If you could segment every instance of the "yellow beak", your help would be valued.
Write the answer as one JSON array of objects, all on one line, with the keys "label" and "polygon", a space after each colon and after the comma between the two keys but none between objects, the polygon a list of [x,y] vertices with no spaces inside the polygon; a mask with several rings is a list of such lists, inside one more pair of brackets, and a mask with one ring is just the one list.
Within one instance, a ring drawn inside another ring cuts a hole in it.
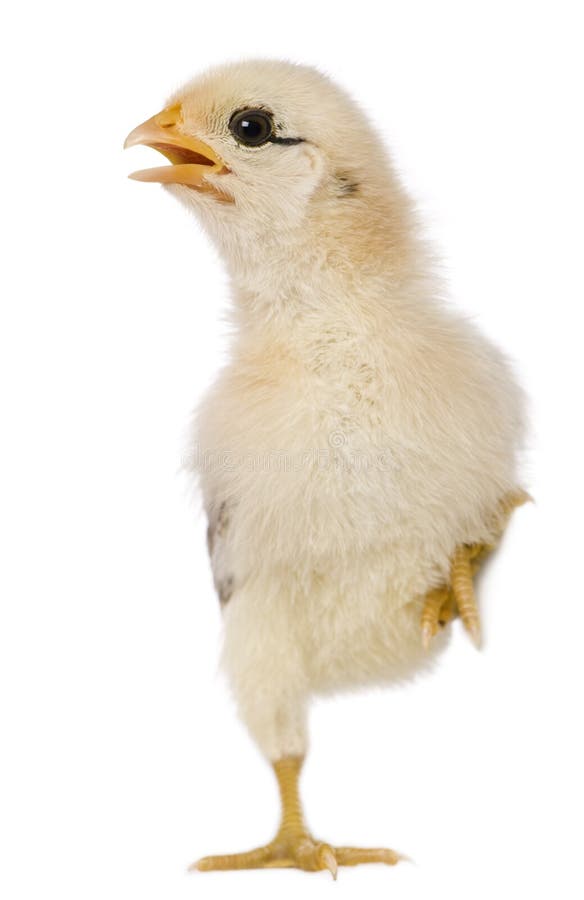
[{"label": "yellow beak", "polygon": [[164,110],[135,128],[127,137],[124,143],[124,148],[141,144],[156,149],[170,161],[172,165],[142,170],[132,173],[129,177],[138,181],[188,185],[192,187],[200,186],[208,174],[227,173],[229,170],[223,161],[210,146],[201,141],[182,132],[181,126],[183,119],[181,105],[175,105]]}]

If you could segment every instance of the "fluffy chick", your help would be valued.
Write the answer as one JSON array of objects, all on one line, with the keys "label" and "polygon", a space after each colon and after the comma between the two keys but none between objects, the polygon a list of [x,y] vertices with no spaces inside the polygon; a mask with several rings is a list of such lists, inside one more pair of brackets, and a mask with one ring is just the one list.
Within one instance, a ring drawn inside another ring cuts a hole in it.
[{"label": "fluffy chick", "polygon": [[171,97],[164,111],[133,131],[126,144],[144,143],[163,152],[173,165],[134,174],[138,180],[162,182],[197,215],[219,248],[229,274],[233,298],[233,330],[230,359],[199,408],[195,435],[197,468],[209,522],[209,552],[225,621],[223,660],[243,721],[277,772],[283,810],[281,827],[271,843],[251,852],[200,859],[198,869],[297,866],[309,871],[368,861],[397,862],[399,855],[388,849],[335,848],[312,837],[305,826],[298,793],[298,775],[307,744],[306,713],[311,696],[333,690],[400,679],[427,665],[446,644],[446,629],[439,629],[459,610],[471,634],[478,640],[478,616],[471,583],[478,559],[496,543],[510,509],[525,497],[518,486],[517,455],[522,433],[522,396],[502,355],[468,321],[445,306],[410,201],[372,127],[358,106],[326,77],[311,68],[275,61],[252,61],[220,67],[191,82]]}]

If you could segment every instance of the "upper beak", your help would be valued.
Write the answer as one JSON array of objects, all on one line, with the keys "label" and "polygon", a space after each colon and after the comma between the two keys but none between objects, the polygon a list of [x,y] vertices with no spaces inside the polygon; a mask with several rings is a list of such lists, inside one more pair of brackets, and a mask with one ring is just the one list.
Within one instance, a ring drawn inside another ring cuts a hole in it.
[{"label": "upper beak", "polygon": [[173,165],[141,170],[133,173],[128,177],[140,181],[187,185],[195,187],[201,185],[205,177],[210,173],[229,172],[227,166],[211,147],[198,139],[184,133],[180,129],[183,119],[181,106],[179,104],[165,109],[130,132],[124,143],[124,148],[142,144],[159,150]]}]

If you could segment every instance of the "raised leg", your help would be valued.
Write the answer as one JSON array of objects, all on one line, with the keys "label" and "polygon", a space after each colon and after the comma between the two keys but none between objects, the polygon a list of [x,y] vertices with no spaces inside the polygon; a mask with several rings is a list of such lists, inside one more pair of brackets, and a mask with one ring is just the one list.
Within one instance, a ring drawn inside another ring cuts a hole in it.
[{"label": "raised leg", "polygon": [[451,563],[450,575],[452,592],[458,612],[466,629],[476,646],[480,646],[480,617],[473,586],[473,573],[471,561],[477,554],[474,547],[464,545],[456,548]]},{"label": "raised leg", "polygon": [[345,847],[334,848],[327,843],[314,839],[305,826],[298,786],[302,757],[283,757],[273,764],[279,787],[282,810],[281,825],[274,839],[268,844],[247,852],[234,854],[204,857],[192,866],[192,870],[208,871],[259,868],[294,867],[307,871],[316,871],[328,869],[336,880],[338,866],[377,862],[394,865],[402,858],[395,851],[380,848],[372,849]]},{"label": "raised leg", "polygon": [[[460,544],[455,550],[450,564],[450,583],[429,591],[426,596],[421,618],[422,640],[424,648],[428,648],[433,637],[441,626],[443,626],[458,613],[466,629],[476,646],[480,646],[480,617],[474,590],[473,577],[478,570],[482,561],[495,547],[495,543]],[[513,509],[532,499],[525,492],[520,491],[503,498],[495,515],[493,530],[498,536],[502,534]]]}]

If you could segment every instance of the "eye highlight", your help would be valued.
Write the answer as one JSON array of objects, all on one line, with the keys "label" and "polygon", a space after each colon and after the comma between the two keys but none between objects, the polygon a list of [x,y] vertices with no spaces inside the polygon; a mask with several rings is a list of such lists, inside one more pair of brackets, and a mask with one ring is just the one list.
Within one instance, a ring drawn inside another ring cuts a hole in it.
[{"label": "eye highlight", "polygon": [[229,124],[229,129],[238,142],[245,145],[254,147],[263,145],[272,139],[274,123],[270,114],[264,110],[258,109],[248,109],[236,112],[232,115]]}]

